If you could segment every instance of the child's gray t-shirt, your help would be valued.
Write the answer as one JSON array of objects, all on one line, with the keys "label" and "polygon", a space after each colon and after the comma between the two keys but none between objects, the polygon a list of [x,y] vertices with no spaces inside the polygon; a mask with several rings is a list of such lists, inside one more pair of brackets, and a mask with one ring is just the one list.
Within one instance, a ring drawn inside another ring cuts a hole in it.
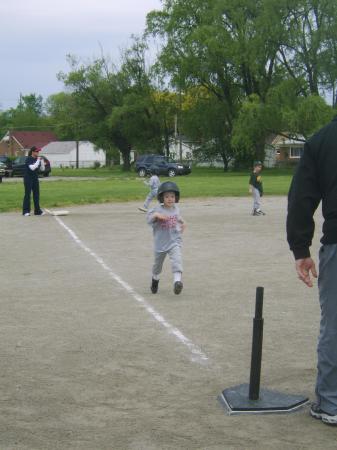
[{"label": "child's gray t-shirt", "polygon": [[[181,235],[181,224],[184,222],[180,214],[179,206],[175,205],[171,208],[166,208],[162,205],[158,205],[147,213],[147,223],[153,227],[154,247],[155,252],[165,252],[177,245],[181,245],[182,240]],[[153,215],[157,212],[169,217],[167,221],[161,221],[157,219],[153,220]]]}]

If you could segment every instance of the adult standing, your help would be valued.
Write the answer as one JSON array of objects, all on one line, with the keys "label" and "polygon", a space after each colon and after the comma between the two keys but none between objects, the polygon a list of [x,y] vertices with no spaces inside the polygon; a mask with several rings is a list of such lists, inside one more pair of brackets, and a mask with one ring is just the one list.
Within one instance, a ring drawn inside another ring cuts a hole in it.
[{"label": "adult standing", "polygon": [[310,413],[315,418],[319,419],[328,424],[337,425],[337,115],[331,122],[316,133],[304,146],[304,151],[292,181],[288,197],[287,236],[288,242],[295,258],[295,265],[298,276],[309,288],[313,286],[312,277],[317,277],[316,269],[314,261],[311,257],[310,252],[315,225],[313,216],[321,200],[324,220],[323,228],[322,245],[319,252],[319,272],[318,283],[321,312],[320,329],[317,351],[318,357],[317,367],[316,394],[317,400],[311,407]]},{"label": "adult standing", "polygon": [[31,207],[30,202],[31,192],[33,193],[34,211],[34,215],[44,215],[45,213],[41,210],[39,202],[39,184],[38,173],[39,169],[43,171],[44,169],[44,163],[43,158],[39,157],[40,148],[33,146],[30,150],[27,157],[25,162],[24,177],[24,187],[25,191],[23,203],[23,216],[30,216]]}]

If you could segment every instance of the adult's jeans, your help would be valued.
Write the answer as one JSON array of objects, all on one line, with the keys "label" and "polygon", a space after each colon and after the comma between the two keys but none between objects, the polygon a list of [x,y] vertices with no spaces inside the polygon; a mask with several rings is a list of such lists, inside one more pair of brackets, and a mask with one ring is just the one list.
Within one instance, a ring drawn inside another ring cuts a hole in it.
[{"label": "adult's jeans", "polygon": [[28,213],[30,213],[31,205],[30,207],[31,199],[31,192],[33,193],[34,213],[35,214],[41,214],[41,210],[39,202],[39,181],[37,178],[25,177],[24,180],[24,185],[25,191],[23,203],[23,214]]},{"label": "adult's jeans", "polygon": [[319,254],[319,277],[318,282],[321,313],[320,330],[317,351],[318,354],[316,390],[317,402],[321,409],[328,413],[335,415],[337,414],[337,244],[322,245]]}]

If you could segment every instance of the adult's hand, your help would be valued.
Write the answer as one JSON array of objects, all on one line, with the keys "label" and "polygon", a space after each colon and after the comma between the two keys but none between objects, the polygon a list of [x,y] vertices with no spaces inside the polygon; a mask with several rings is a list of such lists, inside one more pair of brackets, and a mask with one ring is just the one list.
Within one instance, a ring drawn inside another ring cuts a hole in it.
[{"label": "adult's hand", "polygon": [[307,257],[309,258],[300,259],[296,260],[295,267],[296,267],[296,271],[298,275],[298,278],[305,283],[308,287],[312,287],[313,285],[311,276],[312,274],[312,277],[317,278],[317,273],[314,261],[311,257]]}]

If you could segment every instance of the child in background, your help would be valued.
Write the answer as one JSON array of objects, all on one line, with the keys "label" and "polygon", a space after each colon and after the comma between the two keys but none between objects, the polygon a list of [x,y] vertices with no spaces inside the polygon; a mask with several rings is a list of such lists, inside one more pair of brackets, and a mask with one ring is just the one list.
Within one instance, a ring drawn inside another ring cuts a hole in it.
[{"label": "child in background", "polygon": [[261,198],[263,195],[263,187],[261,174],[262,168],[262,161],[255,161],[253,171],[250,176],[249,185],[249,191],[253,196],[253,208],[252,215],[255,216],[266,215],[261,209]]},{"label": "child in background", "polygon": [[160,180],[158,176],[157,177],[156,169],[152,168],[150,168],[148,172],[150,178],[149,180],[145,180],[144,183],[150,187],[150,191],[144,203],[144,207],[139,207],[138,209],[143,212],[147,212],[150,204],[153,198],[157,197],[158,188],[160,184]]},{"label": "child in background", "polygon": [[181,246],[182,240],[181,235],[185,228],[185,223],[181,216],[177,203],[179,202],[180,194],[178,186],[172,182],[164,182],[159,186],[157,197],[160,204],[148,212],[147,217],[148,224],[152,226],[153,230],[154,244],[154,264],[152,270],[152,276],[151,291],[154,295],[158,290],[159,281],[162,268],[166,255],[169,255],[173,276],[173,290],[176,295],[180,294],[183,288],[182,277],[183,268],[182,263]]}]

